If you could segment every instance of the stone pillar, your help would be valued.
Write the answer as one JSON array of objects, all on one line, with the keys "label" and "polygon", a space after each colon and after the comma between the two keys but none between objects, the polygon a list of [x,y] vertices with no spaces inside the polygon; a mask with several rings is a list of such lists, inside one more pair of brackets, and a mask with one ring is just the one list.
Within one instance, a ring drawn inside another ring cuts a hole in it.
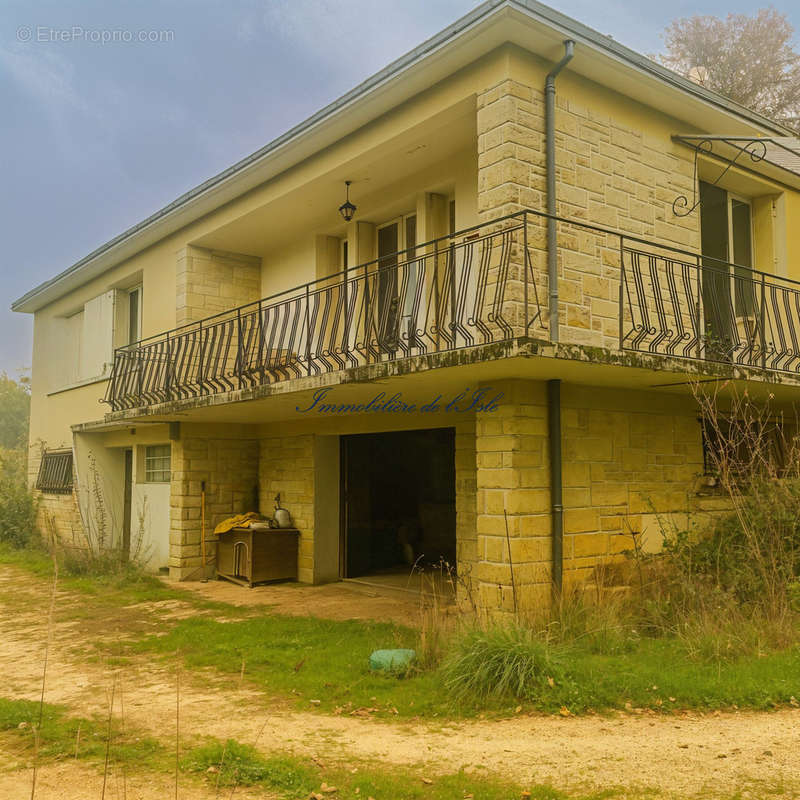
[{"label": "stone pillar", "polygon": [[[487,223],[486,232],[493,230],[492,221],[525,209],[542,209],[544,201],[544,125],[541,92],[517,81],[507,79],[477,96],[478,180],[478,210],[480,222]],[[507,243],[496,237],[489,272],[484,317],[492,320],[498,291],[502,291],[502,317],[511,328],[511,336],[523,336],[530,331],[526,322],[536,317],[539,307],[536,303],[537,293],[542,309],[546,298],[546,264],[531,245],[527,251],[537,259],[527,277],[528,291],[527,318],[525,312],[525,260],[524,255],[525,233],[521,229],[514,231],[505,285],[497,284],[504,271],[501,262]],[[539,218],[531,218],[527,234],[535,239],[544,237],[544,229]],[[502,325],[498,325],[494,338],[505,338],[510,332]],[[509,226],[511,222],[497,223],[497,229]],[[544,320],[540,320],[534,332],[541,331]]]},{"label": "stone pillar", "polygon": [[179,326],[258,300],[261,295],[261,259],[253,256],[188,246],[178,251],[176,270],[176,321]]},{"label": "stone pillar", "polygon": [[315,582],[314,544],[315,528],[315,512],[314,435],[308,434],[289,436],[271,436],[260,440],[260,464],[259,475],[260,505],[263,514],[269,515],[274,506],[274,497],[280,492],[282,506],[290,512],[295,526],[300,532],[298,559],[298,580],[307,583]]},{"label": "stone pillar", "polygon": [[[170,546],[170,577],[178,579],[200,579],[203,575],[201,555],[201,485],[205,481],[205,537],[210,539],[217,524],[230,516],[254,510],[257,492],[259,451],[257,440],[246,438],[225,438],[216,433],[203,435],[203,430],[192,431],[190,426],[182,425],[181,438],[171,443]],[[206,558],[207,565],[214,565],[215,545],[207,541]]]},{"label": "stone pillar", "polygon": [[552,557],[545,384],[534,381],[511,380],[492,383],[492,388],[504,395],[496,412],[476,414],[477,488],[477,543],[479,560],[475,574],[480,606],[485,609],[512,612],[514,605],[514,586],[519,611],[530,611],[548,605],[551,594],[551,569]]},{"label": "stone pillar", "polygon": [[481,221],[485,222],[525,208],[540,209],[544,207],[545,172],[544,167],[544,106],[541,92],[514,80],[507,79],[477,96],[478,174],[478,209]]},{"label": "stone pillar", "polygon": [[456,423],[455,440],[455,494],[456,516],[456,545],[458,581],[458,602],[468,608],[478,601],[476,576],[479,558],[477,529],[476,480],[476,423],[474,417]]}]

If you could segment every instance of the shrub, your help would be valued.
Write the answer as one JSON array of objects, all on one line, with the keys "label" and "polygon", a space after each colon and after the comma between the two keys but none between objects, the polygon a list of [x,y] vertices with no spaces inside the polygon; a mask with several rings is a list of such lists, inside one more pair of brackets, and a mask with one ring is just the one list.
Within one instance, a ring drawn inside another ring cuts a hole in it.
[{"label": "shrub", "polygon": [[566,680],[566,673],[559,656],[554,647],[531,629],[518,624],[498,624],[482,628],[469,629],[456,637],[442,665],[442,671],[446,687],[456,703],[478,700],[485,701],[493,697],[501,699],[522,699],[532,701],[546,700],[550,705],[556,684],[563,685]]},{"label": "shrub", "polygon": [[26,462],[25,451],[0,449],[0,541],[16,548],[23,548],[32,544],[35,540],[36,503],[27,485]]}]

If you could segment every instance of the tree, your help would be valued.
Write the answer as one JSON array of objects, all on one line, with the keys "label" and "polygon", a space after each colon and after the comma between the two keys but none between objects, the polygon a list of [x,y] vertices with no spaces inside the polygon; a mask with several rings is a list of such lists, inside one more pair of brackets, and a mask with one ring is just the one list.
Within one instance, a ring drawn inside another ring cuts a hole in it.
[{"label": "tree", "polygon": [[18,381],[11,378],[3,371],[0,375],[0,448],[13,449],[24,447],[27,443],[30,405],[30,393],[29,382],[27,378],[22,378]]},{"label": "tree", "polygon": [[785,15],[772,8],[757,10],[754,16],[743,14],[729,14],[724,20],[711,16],[696,16],[674,20],[663,33],[667,52],[658,58],[663,64],[694,81],[770,118],[795,126],[800,122],[800,54],[794,50],[792,40],[795,30]]}]

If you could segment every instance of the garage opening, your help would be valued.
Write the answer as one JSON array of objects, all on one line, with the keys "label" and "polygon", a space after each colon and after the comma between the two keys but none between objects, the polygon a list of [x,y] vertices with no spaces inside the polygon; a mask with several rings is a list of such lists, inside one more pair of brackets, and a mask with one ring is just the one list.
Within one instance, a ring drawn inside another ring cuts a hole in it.
[{"label": "garage opening", "polygon": [[455,430],[450,428],[341,436],[342,460],[342,520],[341,573],[344,578],[371,576],[408,576],[415,565],[427,569],[445,561],[454,567],[456,554],[455,511]]}]

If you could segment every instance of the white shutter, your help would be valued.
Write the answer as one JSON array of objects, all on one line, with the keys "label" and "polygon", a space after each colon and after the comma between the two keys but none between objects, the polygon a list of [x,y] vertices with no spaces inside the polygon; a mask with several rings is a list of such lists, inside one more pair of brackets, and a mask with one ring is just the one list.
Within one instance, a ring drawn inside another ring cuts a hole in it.
[{"label": "white shutter", "polygon": [[[55,368],[57,377],[53,388],[58,388],[78,382],[81,378],[80,369],[80,357],[82,346],[82,339],[84,312],[81,311],[66,318],[63,330],[63,339],[54,343],[54,352],[58,352],[61,347],[63,354],[61,359],[56,359],[57,363]],[[62,334],[62,330],[59,326],[58,334]]]},{"label": "white shutter", "polygon": [[87,302],[84,307],[80,354],[80,379],[84,380],[103,375],[106,371],[113,357],[114,321],[115,290],[111,290],[100,295]]}]

